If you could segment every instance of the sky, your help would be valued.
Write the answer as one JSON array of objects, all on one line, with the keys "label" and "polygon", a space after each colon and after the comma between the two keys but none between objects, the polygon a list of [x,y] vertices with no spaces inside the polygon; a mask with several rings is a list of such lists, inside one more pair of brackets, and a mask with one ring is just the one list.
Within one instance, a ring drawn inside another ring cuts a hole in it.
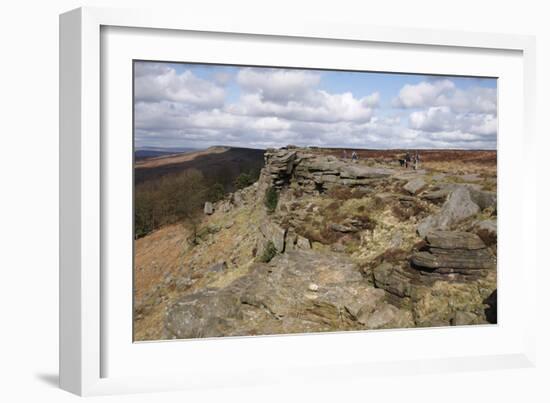
[{"label": "sky", "polygon": [[136,148],[151,147],[177,147],[204,148],[215,145],[222,145],[255,148],[281,147],[286,145],[377,149],[412,148],[497,149],[497,80],[492,78],[436,76],[366,72],[231,66],[179,63],[139,62],[134,63],[134,132]]}]

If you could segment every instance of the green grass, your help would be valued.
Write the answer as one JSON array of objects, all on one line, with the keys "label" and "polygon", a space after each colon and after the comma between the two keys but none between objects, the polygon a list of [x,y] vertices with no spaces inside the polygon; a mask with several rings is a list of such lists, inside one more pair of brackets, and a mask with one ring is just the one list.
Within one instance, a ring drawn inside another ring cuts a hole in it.
[{"label": "green grass", "polygon": [[264,200],[264,203],[269,213],[270,213],[274,212],[277,206],[279,197],[277,190],[273,187],[270,187],[266,192]]},{"label": "green grass", "polygon": [[260,258],[260,262],[266,263],[270,262],[277,253],[277,249],[272,241],[269,241],[266,246],[262,255]]}]

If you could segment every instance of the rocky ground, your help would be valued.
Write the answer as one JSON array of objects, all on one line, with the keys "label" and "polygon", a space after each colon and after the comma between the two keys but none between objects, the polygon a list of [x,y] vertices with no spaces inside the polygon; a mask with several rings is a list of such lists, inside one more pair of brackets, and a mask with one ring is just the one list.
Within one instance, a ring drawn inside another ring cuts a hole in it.
[{"label": "rocky ground", "polygon": [[[380,156],[352,161],[320,150],[289,147],[265,152],[265,164],[258,182],[227,197],[214,205],[208,205],[195,243],[185,225],[168,226],[136,241],[134,339],[141,340],[229,336],[496,323],[496,264],[497,240],[496,161],[428,159],[416,170],[402,168],[394,157]],[[264,202],[270,188],[277,196],[276,208]]]}]

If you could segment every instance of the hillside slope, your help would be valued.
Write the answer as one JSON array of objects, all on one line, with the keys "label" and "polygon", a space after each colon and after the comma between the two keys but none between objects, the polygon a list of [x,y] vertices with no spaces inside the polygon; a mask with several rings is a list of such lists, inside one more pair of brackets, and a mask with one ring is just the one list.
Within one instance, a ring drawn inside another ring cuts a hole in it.
[{"label": "hillside slope", "polygon": [[225,178],[235,178],[239,173],[250,171],[259,172],[263,165],[263,158],[264,150],[232,147],[222,147],[218,146],[203,150],[136,161],[134,173],[134,179],[136,185],[148,180],[155,180],[164,175],[181,172],[188,169],[196,169],[202,172],[205,177],[209,179],[219,179],[220,184],[224,182]]}]

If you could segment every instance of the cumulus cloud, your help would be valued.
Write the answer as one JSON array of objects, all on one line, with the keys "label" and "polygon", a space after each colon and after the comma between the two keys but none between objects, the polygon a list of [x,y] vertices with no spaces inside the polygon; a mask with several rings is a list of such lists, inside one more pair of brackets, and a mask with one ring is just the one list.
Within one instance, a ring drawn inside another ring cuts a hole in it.
[{"label": "cumulus cloud", "polygon": [[497,120],[495,115],[491,114],[465,113],[455,113],[448,107],[431,107],[426,110],[413,112],[409,115],[410,127],[416,129],[429,132],[438,132],[445,131],[449,132],[458,131],[475,135],[488,136],[495,136],[497,131]]},{"label": "cumulus cloud", "polygon": [[307,100],[295,101],[290,99],[285,102],[277,102],[265,101],[260,93],[252,93],[243,95],[239,103],[229,106],[228,110],[236,114],[265,117],[270,116],[300,121],[323,122],[353,121],[362,122],[370,120],[373,114],[373,109],[366,98],[358,99],[354,97],[351,93],[335,94],[330,94],[324,91],[319,90]]},{"label": "cumulus cloud", "polygon": [[[200,148],[216,144],[264,148],[287,145],[363,148],[435,148],[493,148],[496,144],[496,90],[488,88],[459,89],[452,80],[429,80],[421,83],[403,85],[398,93],[379,92],[375,86],[366,92],[364,86],[359,97],[353,85],[339,85],[344,91],[331,91],[323,82],[323,72],[289,69],[249,68],[232,69],[216,68],[190,70],[163,63],[135,63],[135,137],[137,146],[187,146]],[[348,84],[343,73],[341,83]]]},{"label": "cumulus cloud", "polygon": [[435,147],[470,148],[495,148],[497,132],[497,102],[496,89],[472,86],[465,89],[458,88],[454,82],[448,79],[441,80],[429,80],[414,84],[407,84],[403,86],[392,102],[395,107],[406,109],[414,109],[408,116],[408,128],[418,132],[417,140]]},{"label": "cumulus cloud", "polygon": [[398,95],[393,102],[395,107],[410,108],[421,108],[437,106],[446,106],[456,112],[468,112],[495,113],[497,108],[496,101],[496,90],[492,88],[473,87],[466,90],[460,89],[449,79],[444,80],[430,81],[424,81],[417,84],[407,84],[400,90]]},{"label": "cumulus cloud", "polygon": [[135,69],[135,100],[138,102],[154,102],[169,101],[185,103],[190,106],[205,107],[218,107],[223,105],[225,98],[225,93],[224,89],[214,83],[195,76],[192,72],[187,70],[180,74],[177,73],[175,69],[157,64],[149,66],[144,63],[137,63]]},{"label": "cumulus cloud", "polygon": [[285,103],[289,101],[299,101],[313,96],[313,88],[319,84],[320,79],[320,75],[309,71],[278,69],[266,69],[245,68],[240,70],[237,76],[237,82],[244,91],[258,94],[264,102]]},{"label": "cumulus cloud", "polygon": [[308,71],[272,69],[264,70],[249,68],[245,68],[238,73],[237,80],[243,91],[239,104],[229,105],[228,109],[233,113],[252,116],[271,116],[298,121],[331,123],[342,121],[364,122],[370,120],[373,115],[373,110],[378,104],[380,95],[376,92],[361,98],[356,98],[351,92],[337,93],[330,93],[318,88],[320,81],[320,74]]}]

